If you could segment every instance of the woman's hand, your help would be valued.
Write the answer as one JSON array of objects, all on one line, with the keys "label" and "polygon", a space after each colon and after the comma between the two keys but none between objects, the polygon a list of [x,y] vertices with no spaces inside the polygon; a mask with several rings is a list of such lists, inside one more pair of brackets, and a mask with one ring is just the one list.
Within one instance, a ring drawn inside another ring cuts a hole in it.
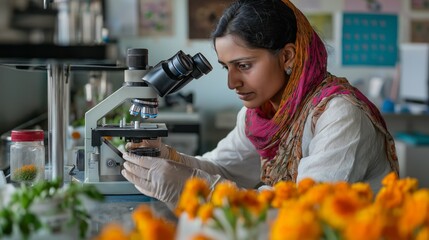
[{"label": "woman's hand", "polygon": [[144,139],[140,142],[136,143],[132,142],[127,142],[125,146],[125,150],[128,152],[134,149],[141,148],[155,148],[159,149],[160,153],[159,157],[161,158],[170,159],[170,154],[171,150],[166,145],[161,142],[161,138],[158,138],[154,139]]},{"label": "woman's hand", "polygon": [[199,169],[189,167],[183,164],[166,159],[156,157],[140,156],[128,153],[124,153],[123,157],[126,161],[124,163],[124,168],[121,173],[129,181],[134,184],[137,189],[146,196],[152,197],[168,204],[171,209],[174,209],[178,201],[181,192],[187,179],[194,177],[202,178],[208,181],[209,185],[213,187],[220,179],[220,175],[211,175]]}]

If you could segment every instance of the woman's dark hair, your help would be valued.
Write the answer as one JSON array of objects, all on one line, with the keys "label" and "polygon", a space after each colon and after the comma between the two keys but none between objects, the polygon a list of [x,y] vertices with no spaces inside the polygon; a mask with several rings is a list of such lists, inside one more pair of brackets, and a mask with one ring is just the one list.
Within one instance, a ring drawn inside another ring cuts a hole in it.
[{"label": "woman's dark hair", "polygon": [[217,38],[230,34],[240,37],[246,43],[247,47],[254,48],[263,48],[275,51],[284,47],[285,44],[295,42],[297,29],[296,19],[293,10],[280,0],[237,0],[230,5],[224,12],[218,23],[216,28],[212,33],[213,45]]}]

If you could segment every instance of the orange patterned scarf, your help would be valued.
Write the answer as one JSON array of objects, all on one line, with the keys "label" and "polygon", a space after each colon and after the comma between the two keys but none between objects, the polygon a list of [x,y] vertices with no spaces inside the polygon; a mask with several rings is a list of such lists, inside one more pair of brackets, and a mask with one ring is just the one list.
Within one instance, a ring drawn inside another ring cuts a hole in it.
[{"label": "orange patterned scarf", "polygon": [[296,181],[298,164],[302,156],[301,142],[305,121],[309,113],[315,108],[316,113],[312,120],[314,124],[323,111],[328,101],[334,96],[343,95],[352,103],[361,107],[374,124],[386,137],[386,152],[393,170],[398,171],[396,154],[393,140],[387,130],[383,119],[377,108],[361,93],[344,79],[332,77],[327,73],[327,54],[325,46],[304,15],[289,0],[282,0],[294,11],[297,21],[297,38],[295,43],[296,53],[293,70],[283,94],[279,109],[272,118],[268,118],[269,102],[260,108],[248,109],[246,115],[246,134],[254,145],[261,156],[262,162],[262,180],[267,184],[271,185],[280,180],[289,180]]}]

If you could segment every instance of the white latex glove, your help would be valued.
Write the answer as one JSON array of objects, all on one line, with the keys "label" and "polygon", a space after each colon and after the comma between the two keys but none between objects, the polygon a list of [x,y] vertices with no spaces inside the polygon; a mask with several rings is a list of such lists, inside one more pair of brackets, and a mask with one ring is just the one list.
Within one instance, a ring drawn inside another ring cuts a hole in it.
[{"label": "white latex glove", "polygon": [[157,139],[146,140],[146,139],[141,141],[141,142],[136,143],[130,142],[126,143],[125,148],[128,151],[132,149],[139,148],[147,147],[152,148],[158,148],[160,152],[160,158],[170,159],[171,160],[178,161],[178,159],[174,159],[174,158],[178,158],[178,154],[175,149],[161,142],[161,138],[157,138]]},{"label": "white latex glove", "polygon": [[189,156],[189,155],[178,152],[172,147],[161,142],[161,138],[150,140],[144,140],[138,143],[134,143],[130,142],[126,144],[126,149],[128,150],[136,148],[148,147],[153,148],[157,148],[160,150],[160,154],[159,158],[171,160],[176,162],[181,163],[191,168],[194,168],[202,170],[211,175],[219,175],[223,178],[227,178],[223,174],[222,168],[217,165],[213,162],[206,160],[199,159],[193,156]]},{"label": "white latex glove", "polygon": [[200,164],[195,165],[194,163],[195,161],[200,162],[197,158],[178,152],[172,147],[161,142],[161,138],[156,138],[158,139],[148,140],[142,140],[142,141],[138,143],[128,142],[124,148],[128,151],[132,149],[145,147],[154,148],[158,148],[160,152],[160,154],[159,158],[162,158],[171,160],[187,165],[187,166],[192,167],[201,168]]},{"label": "white latex glove", "polygon": [[121,173],[129,181],[134,184],[137,189],[146,196],[152,197],[166,203],[170,209],[174,209],[178,201],[185,183],[190,177],[198,177],[204,179],[208,182],[212,189],[218,183],[221,178],[219,175],[211,175],[204,171],[196,168],[189,167],[183,164],[173,161],[156,157],[140,156],[124,152],[123,157],[126,161],[124,163],[124,168]]}]

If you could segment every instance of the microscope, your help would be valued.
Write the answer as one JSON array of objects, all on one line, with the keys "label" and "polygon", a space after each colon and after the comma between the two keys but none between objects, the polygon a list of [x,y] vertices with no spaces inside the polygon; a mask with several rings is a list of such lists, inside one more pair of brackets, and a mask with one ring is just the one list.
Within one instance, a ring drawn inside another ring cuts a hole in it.
[{"label": "microscope", "polygon": [[[192,80],[197,79],[211,71],[212,67],[205,57],[200,52],[193,56],[187,55],[183,51],[179,51],[169,59],[161,61],[153,67],[148,67],[148,50],[143,48],[127,49],[127,68],[124,72],[124,82],[123,86],[85,113],[84,168],[84,183],[93,184],[102,194],[140,194],[136,188],[121,175],[123,162],[122,153],[108,139],[112,137],[121,137],[127,142],[139,142],[145,139],[155,139],[168,136],[168,130],[165,124],[144,120],[156,118],[158,114],[158,97],[163,97],[180,89]],[[128,113],[134,116],[141,116],[142,122],[136,121],[129,123],[122,120],[117,124],[103,124],[102,118],[111,111],[128,100],[132,103]],[[159,156],[159,148],[142,148],[134,150],[136,154],[150,156]]]}]

